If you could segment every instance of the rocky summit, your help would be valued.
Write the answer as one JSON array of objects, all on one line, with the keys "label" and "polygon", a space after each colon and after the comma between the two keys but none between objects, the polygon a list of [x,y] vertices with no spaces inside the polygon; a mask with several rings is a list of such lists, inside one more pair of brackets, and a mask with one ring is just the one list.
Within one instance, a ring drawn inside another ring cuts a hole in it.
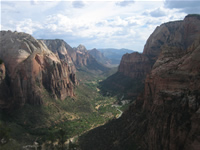
[{"label": "rocky summit", "polygon": [[104,54],[99,51],[95,48],[93,49],[88,51],[90,55],[91,55],[99,62],[104,65],[108,67],[109,67],[113,66],[111,64],[111,60],[105,57]]},{"label": "rocky summit", "polygon": [[134,64],[141,60],[141,62],[150,61],[152,69],[145,73],[146,67],[144,65],[144,71],[139,70],[147,75],[146,76],[144,84],[145,86],[143,91],[137,98],[137,99],[123,115],[118,119],[113,120],[105,125],[90,131],[80,138],[80,144],[83,150],[103,149],[108,150],[129,150],[127,149],[145,150],[198,150],[200,146],[200,84],[200,30],[200,19],[199,15],[187,15],[183,21],[165,23],[158,27],[156,29],[149,38],[145,46],[143,54],[132,54],[123,56],[130,59],[126,60],[124,57],[123,66],[126,63],[134,66],[133,69],[135,73],[131,74],[132,77],[137,78],[138,73],[135,68]]},{"label": "rocky summit", "polygon": [[1,49],[0,50],[0,58],[2,62],[0,70],[1,70],[0,86],[1,91],[0,98],[0,109],[9,109],[15,107],[20,107],[27,103],[34,105],[39,104],[39,105],[44,103],[43,99],[43,95],[44,89],[51,93],[54,98],[64,99],[68,96],[74,96],[73,88],[74,78],[69,78],[74,74],[70,71],[68,63],[64,63],[51,51],[47,47],[42,41],[37,40],[30,35],[25,33],[14,32],[8,31],[1,31],[0,34]]}]

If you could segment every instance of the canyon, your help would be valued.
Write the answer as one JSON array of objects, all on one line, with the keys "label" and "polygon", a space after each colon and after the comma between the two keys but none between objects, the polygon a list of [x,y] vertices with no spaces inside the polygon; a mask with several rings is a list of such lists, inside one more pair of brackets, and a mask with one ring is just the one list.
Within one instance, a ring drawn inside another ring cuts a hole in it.
[{"label": "canyon", "polygon": [[[45,147],[51,149],[56,149],[60,146],[58,142],[69,139],[74,137],[78,138],[76,142],[70,144],[75,144],[76,148],[80,150],[178,150],[198,150],[200,146],[200,52],[200,15],[187,15],[184,20],[165,23],[157,27],[147,40],[142,53],[135,52],[129,53],[125,53],[122,57],[117,72],[113,74],[111,67],[114,63],[105,57],[106,55],[102,50],[95,49],[88,51],[85,46],[81,44],[77,47],[73,48],[63,40],[59,39],[36,39],[30,35],[22,32],[2,31],[0,33],[0,108],[1,112],[0,117],[0,128],[9,133],[6,127],[12,128],[12,140],[7,140],[8,143],[17,140],[19,147],[26,144],[30,145],[32,141],[39,143],[41,149]],[[129,100],[128,109],[121,110],[123,105],[119,107],[119,100]],[[0,147],[5,145],[0,142]],[[113,104],[118,108],[112,108]],[[7,138],[1,137],[1,141]],[[18,135],[22,132],[22,136]]]},{"label": "canyon", "polygon": [[[157,150],[177,149],[188,150],[195,150],[199,149],[200,143],[199,136],[200,130],[199,126],[200,120],[199,110],[200,112],[200,95],[199,91],[200,73],[200,62],[199,58],[200,52],[200,19],[199,15],[187,15],[183,21],[165,23],[155,29],[155,30],[148,39],[142,54],[133,53],[128,55],[124,55],[120,65],[125,67],[119,69],[122,73],[136,79],[140,77],[144,78],[144,88],[130,107],[121,117],[91,131],[84,135],[80,139],[80,144],[83,150],[97,149],[114,150],[140,149]],[[136,64],[141,62],[144,68],[140,66],[140,70],[136,68]]]}]

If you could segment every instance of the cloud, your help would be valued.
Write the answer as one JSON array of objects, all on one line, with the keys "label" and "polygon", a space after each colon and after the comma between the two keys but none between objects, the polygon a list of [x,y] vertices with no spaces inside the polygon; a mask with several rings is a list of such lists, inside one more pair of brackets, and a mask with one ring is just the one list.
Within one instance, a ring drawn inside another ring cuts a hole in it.
[{"label": "cloud", "polygon": [[85,5],[86,4],[82,1],[73,1],[72,4],[74,8],[83,8]]},{"label": "cloud", "polygon": [[149,13],[152,17],[162,17],[166,15],[166,12],[160,8],[158,8],[154,10]]},{"label": "cloud", "polygon": [[38,4],[38,0],[32,0],[30,1],[32,5],[37,5]]},{"label": "cloud", "polygon": [[12,23],[16,24],[15,30],[19,31],[20,32],[25,32],[31,34],[33,34],[34,31],[42,29],[43,27],[40,23],[34,22],[30,19],[25,19],[24,21],[20,21],[14,22]]},{"label": "cloud", "polygon": [[174,1],[170,0],[166,0],[164,4],[166,8],[170,8],[171,9],[175,8],[178,9],[182,12],[189,13],[187,14],[196,13],[200,13],[200,0],[172,0]]},{"label": "cloud", "polygon": [[36,0],[34,6],[30,1],[24,2],[25,1],[9,2],[2,2],[1,13],[2,18],[0,23],[3,30],[15,30],[32,34],[35,38],[46,39],[54,39],[58,38],[63,39],[72,46],[76,46],[82,43],[88,48],[99,47],[127,48],[137,50],[141,52],[147,39],[156,27],[162,23],[170,21],[183,19],[186,13],[180,11],[180,9],[176,9],[164,7],[164,1],[130,1],[118,0],[118,4],[115,0],[107,1],[84,1],[86,0],[79,1],[75,0],[69,1],[62,1],[58,0],[54,1],[42,0]]},{"label": "cloud", "polygon": [[116,5],[123,7],[125,7],[133,4],[134,2],[134,0],[124,0],[120,2],[116,2]]}]

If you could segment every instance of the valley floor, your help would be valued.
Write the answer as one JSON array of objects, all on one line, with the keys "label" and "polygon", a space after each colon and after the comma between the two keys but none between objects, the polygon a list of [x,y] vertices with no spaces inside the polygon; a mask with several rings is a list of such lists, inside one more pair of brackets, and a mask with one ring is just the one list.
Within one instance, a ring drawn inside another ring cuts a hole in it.
[{"label": "valley floor", "polygon": [[5,131],[0,133],[1,135],[6,134],[9,140],[8,143],[4,143],[0,145],[1,150],[11,150],[14,148],[15,150],[22,149],[27,149],[35,148],[35,145],[39,149],[56,149],[63,148],[68,146],[68,149],[74,149],[69,146],[78,148],[76,141],[80,135],[90,130],[106,123],[115,118],[119,118],[122,114],[122,110],[125,110],[129,104],[122,105],[118,105],[119,100],[118,100],[117,96],[110,96],[110,94],[104,95],[101,92],[99,88],[99,84],[106,76],[101,77],[95,76],[96,77],[91,77],[86,80],[82,80],[76,88],[75,86],[75,97],[69,97],[64,100],[55,99],[51,98],[47,91],[43,91],[44,101],[45,101],[44,105],[40,105],[32,106],[27,104],[21,109],[15,110],[14,112],[10,113],[1,112],[0,124],[1,129]]}]

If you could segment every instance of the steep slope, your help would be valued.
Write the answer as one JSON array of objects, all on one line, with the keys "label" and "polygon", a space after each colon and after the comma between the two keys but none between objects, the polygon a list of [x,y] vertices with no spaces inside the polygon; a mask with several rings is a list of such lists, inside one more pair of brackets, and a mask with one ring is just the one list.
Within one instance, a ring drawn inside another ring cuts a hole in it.
[{"label": "steep slope", "polygon": [[[200,17],[195,15],[188,15],[179,26],[183,29],[181,35],[188,35],[183,37],[183,41],[177,44],[171,41],[169,44],[161,47],[159,56],[152,68],[151,72],[147,76],[145,82],[145,88],[143,93],[139,96],[134,104],[123,114],[121,118],[114,120],[103,126],[95,129],[86,134],[80,139],[80,143],[83,150],[97,149],[114,150],[132,150],[136,149],[147,150],[192,150],[198,150],[200,146],[200,89],[200,85],[198,84],[200,81],[200,32],[199,28],[200,24]],[[187,30],[185,29],[192,26],[191,30]],[[194,28],[196,32],[192,32]],[[152,57],[153,60],[156,57]]]},{"label": "steep slope", "polygon": [[97,62],[95,58],[90,55],[84,45],[81,45],[81,44],[77,47],[73,48],[64,41],[59,39],[55,39],[57,40],[40,40],[42,41],[46,44],[49,49],[53,52],[64,62],[68,63],[69,65],[70,70],[72,70],[72,72],[77,72],[75,71],[82,69],[83,67],[85,71],[88,70],[86,71],[102,72],[108,70],[108,68]]},{"label": "steep slope", "polygon": [[43,41],[45,43],[49,50],[50,50],[59,57],[62,62],[63,60],[63,63],[67,63],[69,65],[69,69],[72,70],[70,71],[75,73],[76,72],[76,68],[74,64],[70,55],[72,52],[73,54],[73,50],[70,45],[67,44],[64,40],[56,39],[54,40],[40,40]]},{"label": "steep slope", "polygon": [[[172,46],[177,48],[183,51],[185,51],[199,35],[200,27],[198,26],[199,20],[199,16],[197,16],[187,15],[183,21],[177,21],[165,23],[157,27],[153,33],[151,34],[146,43],[142,54],[135,52],[130,54],[126,54],[122,57],[117,74],[116,74],[112,76],[107,80],[102,83],[103,88],[107,90],[108,91],[112,91],[112,86],[107,86],[115,84],[119,87],[121,87],[126,88],[119,82],[120,81],[115,79],[117,75],[119,80],[120,77],[118,75],[120,72],[122,81],[124,78],[128,77],[131,79],[126,83],[133,82],[133,87],[135,83],[135,81],[140,82],[140,87],[144,86],[144,80],[147,74],[150,73],[151,69],[158,57],[160,53],[163,46]],[[132,93],[138,93],[138,91],[132,91]],[[123,93],[125,92],[124,90]]]},{"label": "steep slope", "polygon": [[111,60],[110,60],[104,56],[104,54],[99,51],[95,48],[91,50],[88,50],[89,54],[93,56],[96,60],[102,64],[103,64],[108,67],[112,67],[111,62]]},{"label": "steep slope", "polygon": [[1,83],[0,88],[5,92],[0,98],[0,109],[8,108],[17,107],[23,106],[26,102],[33,105],[44,103],[43,99],[43,89],[45,89],[52,94],[54,98],[64,99],[68,96],[74,96],[73,88],[74,78],[71,77],[72,73],[71,73],[67,63],[62,63],[58,57],[48,49],[44,43],[33,38],[32,36],[25,33],[21,33],[8,31],[1,31],[0,34],[1,49],[0,50],[0,58],[3,62],[3,65],[1,65],[1,69],[3,73],[3,77],[1,79]]}]

